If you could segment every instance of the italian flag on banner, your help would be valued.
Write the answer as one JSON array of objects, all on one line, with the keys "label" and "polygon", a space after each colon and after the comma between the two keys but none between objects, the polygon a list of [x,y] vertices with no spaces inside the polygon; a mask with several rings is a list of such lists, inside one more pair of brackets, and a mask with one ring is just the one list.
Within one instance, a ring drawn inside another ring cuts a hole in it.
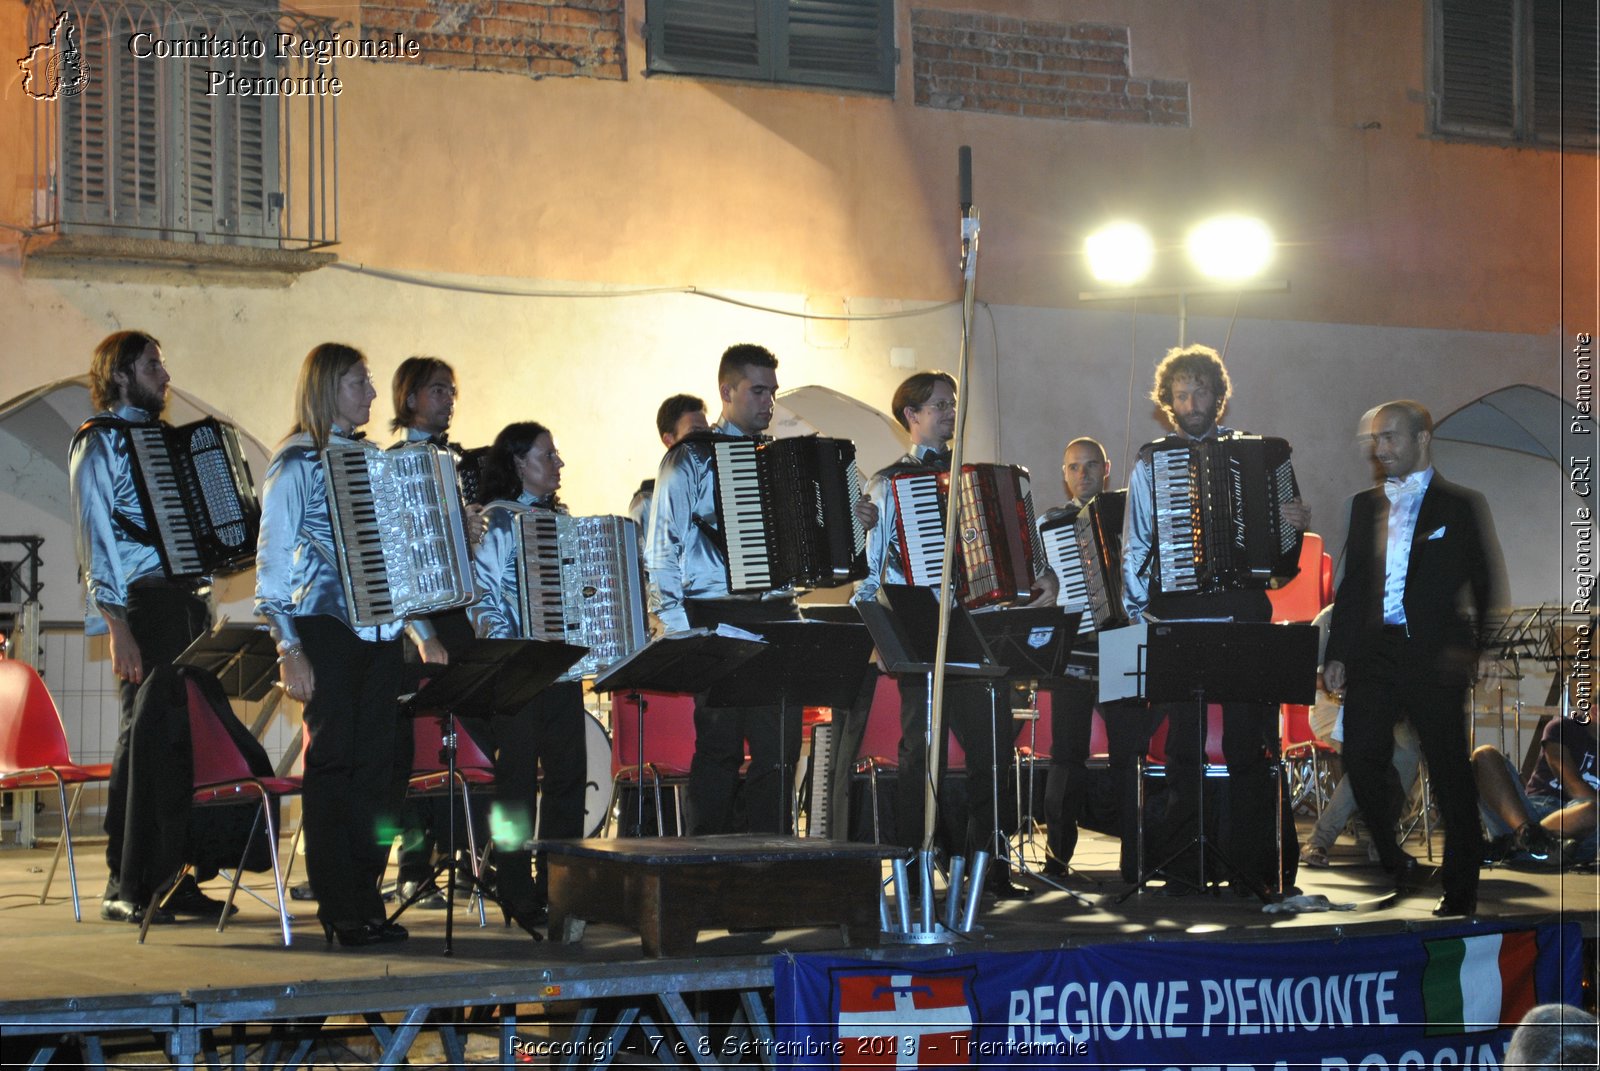
[{"label": "italian flag on banner", "polygon": [[1424,969],[1422,984],[1427,1036],[1489,1030],[1516,1024],[1535,1003],[1535,966],[1537,950],[1536,931],[1528,930],[1426,941],[1427,964]]}]

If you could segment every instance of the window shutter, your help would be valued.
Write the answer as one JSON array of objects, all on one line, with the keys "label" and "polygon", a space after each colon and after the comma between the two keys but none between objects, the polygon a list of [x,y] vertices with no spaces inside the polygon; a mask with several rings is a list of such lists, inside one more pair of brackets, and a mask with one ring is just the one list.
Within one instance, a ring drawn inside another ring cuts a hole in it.
[{"label": "window shutter", "polygon": [[778,80],[878,90],[893,89],[893,0],[790,0],[780,31]]},{"label": "window shutter", "polygon": [[82,93],[62,98],[60,111],[62,158],[60,191],[64,221],[143,228],[159,227],[161,191],[159,121],[161,94],[155,64],[135,62],[123,45],[140,28],[156,32],[156,26],[137,24],[125,10],[108,19],[103,8],[96,6],[72,11],[81,29],[79,43],[89,80]]},{"label": "window shutter", "polygon": [[1513,5],[1505,0],[1443,0],[1440,6],[1440,73],[1437,109],[1439,129],[1451,132],[1512,137],[1515,133],[1516,105],[1514,55],[1516,37]]},{"label": "window shutter", "polygon": [[733,77],[759,78],[770,67],[769,36],[758,24],[776,5],[739,0],[650,0],[647,9],[649,47],[649,68],[653,71],[680,73],[718,74]]},{"label": "window shutter", "polygon": [[1600,34],[1600,11],[1594,4],[1540,0],[1533,5],[1532,26],[1534,70],[1532,112],[1533,135],[1540,141],[1595,144],[1600,117],[1597,113],[1597,71]]}]

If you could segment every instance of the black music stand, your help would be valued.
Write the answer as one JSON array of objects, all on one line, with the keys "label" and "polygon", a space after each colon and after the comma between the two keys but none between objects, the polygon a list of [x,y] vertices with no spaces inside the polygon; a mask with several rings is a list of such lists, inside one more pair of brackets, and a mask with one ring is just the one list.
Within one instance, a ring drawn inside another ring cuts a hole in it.
[{"label": "black music stand", "polygon": [[[1006,608],[984,611],[971,615],[975,624],[996,661],[1006,666],[1006,677],[1045,681],[1062,677],[1076,643],[1082,611],[1064,611],[1060,606]],[[994,772],[992,787],[995,821],[992,835],[997,857],[1015,858],[1019,870],[1051,885],[1088,907],[1088,900],[1043,875],[1034,875],[1020,849],[1013,853],[1008,839],[1002,832],[999,814],[999,750],[998,682],[991,680],[989,684]]]},{"label": "black music stand", "polygon": [[[1271,704],[1311,704],[1315,701],[1319,635],[1315,625],[1222,621],[1149,621],[1129,628],[1146,630],[1132,674],[1143,697],[1153,703],[1195,702],[1200,731],[1200,774],[1197,835],[1159,864],[1140,873],[1136,884],[1119,898],[1118,903],[1144,888],[1152,878],[1192,848],[1197,848],[1200,887],[1206,886],[1206,854],[1211,853],[1264,903],[1274,902],[1274,896],[1251,875],[1244,873],[1220,848],[1210,843],[1205,816],[1205,768],[1207,748],[1207,705],[1210,701]],[[1278,807],[1282,806],[1281,772],[1274,780]]]},{"label": "black music stand", "polygon": [[591,688],[598,693],[625,693],[636,708],[638,800],[636,829],[643,830],[645,770],[644,745],[644,692],[690,695],[700,694],[766,650],[765,641],[727,635],[706,628],[662,635],[629,656],[610,665],[596,677]]},{"label": "black music stand", "polygon": [[217,676],[225,694],[249,702],[257,701],[266,696],[278,678],[278,654],[275,642],[265,626],[220,623],[191,643],[174,661],[178,664],[197,666]]},{"label": "black music stand", "polygon": [[[843,623],[801,619],[764,622],[756,625],[767,644],[766,649],[714,687],[707,699],[714,706],[767,706],[775,691],[779,698],[779,735],[782,742],[791,703],[844,708],[854,705],[869,665],[873,642],[868,629],[858,622]],[[780,778],[789,775],[792,793],[793,772],[785,766],[777,772]]]},{"label": "black music stand", "polygon": [[[489,718],[514,712],[524,706],[581,659],[588,648],[559,642],[512,639],[477,639],[457,650],[449,663],[437,669],[417,693],[401,698],[406,711],[412,716],[443,711],[446,717],[443,749],[449,781],[449,817],[446,861],[435,867],[434,878],[448,871],[445,955],[453,955],[453,913],[455,888],[460,876],[456,852],[457,718],[461,715]],[[417,891],[400,905],[388,921],[393,922],[428,891],[427,883],[420,883]],[[469,879],[479,896],[490,895],[475,874]]]}]

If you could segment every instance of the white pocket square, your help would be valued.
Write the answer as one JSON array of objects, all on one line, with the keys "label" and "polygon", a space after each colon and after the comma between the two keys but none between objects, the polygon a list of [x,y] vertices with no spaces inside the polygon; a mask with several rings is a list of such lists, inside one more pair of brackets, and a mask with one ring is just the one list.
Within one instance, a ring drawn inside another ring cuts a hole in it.
[{"label": "white pocket square", "polygon": [[1426,540],[1431,541],[1443,538],[1446,532],[1446,526],[1441,526],[1427,535]]}]

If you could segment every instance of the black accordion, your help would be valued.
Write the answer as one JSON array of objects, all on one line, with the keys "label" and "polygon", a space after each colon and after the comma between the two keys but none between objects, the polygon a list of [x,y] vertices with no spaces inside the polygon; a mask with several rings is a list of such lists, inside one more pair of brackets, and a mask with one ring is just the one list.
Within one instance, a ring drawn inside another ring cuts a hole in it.
[{"label": "black accordion", "polygon": [[1041,521],[1040,534],[1046,557],[1059,579],[1058,606],[1084,612],[1078,634],[1083,635],[1102,629],[1121,627],[1127,623],[1123,600],[1121,538],[1127,491],[1112,491],[1100,493],[1073,516]]},{"label": "black accordion", "polygon": [[166,574],[172,578],[187,578],[242,570],[253,564],[261,510],[235,426],[210,418],[176,427],[160,422],[120,424],[129,444],[134,480],[146,521]]},{"label": "black accordion", "polygon": [[648,644],[637,525],[629,519],[613,516],[573,517],[542,509],[527,509],[512,503],[499,503],[515,512],[515,557],[522,638],[559,641],[588,647],[588,652],[560,679],[569,680],[593,675]]},{"label": "black accordion", "polygon": [[476,596],[453,457],[449,451],[424,442],[383,450],[358,443],[328,445],[322,456],[331,525],[335,539],[347,608],[354,626],[376,626],[408,617],[471,605]]},{"label": "black accordion", "polygon": [[1273,587],[1297,575],[1302,535],[1282,517],[1282,506],[1300,495],[1290,460],[1291,446],[1281,438],[1237,434],[1198,443],[1170,436],[1147,447],[1152,465],[1159,589],[1164,593],[1200,593]]},{"label": "black accordion", "polygon": [[839,586],[865,577],[865,533],[853,509],[863,490],[852,441],[810,435],[764,442],[716,435],[712,440],[717,522],[725,552],[729,589],[732,593],[765,591],[793,586],[811,588]]},{"label": "black accordion", "polygon": [[[981,463],[963,465],[957,485],[959,551],[955,559],[957,599],[970,609],[1028,598],[1037,576],[1036,565],[1045,559],[1037,532],[1027,469],[1021,466]],[[945,523],[950,474],[912,471],[889,476],[890,490],[896,505],[896,526],[907,579],[912,585],[933,586],[941,584],[945,537]]]}]

